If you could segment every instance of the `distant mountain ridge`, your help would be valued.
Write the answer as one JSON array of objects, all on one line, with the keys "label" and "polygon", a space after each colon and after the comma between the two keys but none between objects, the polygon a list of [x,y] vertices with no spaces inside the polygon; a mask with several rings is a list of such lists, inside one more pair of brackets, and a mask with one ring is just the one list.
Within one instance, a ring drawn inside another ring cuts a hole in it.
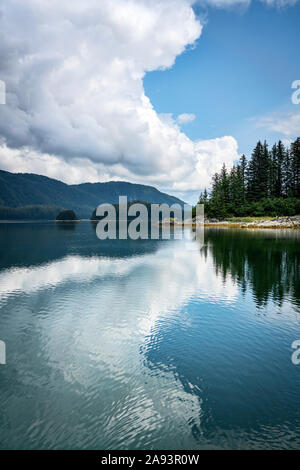
[{"label": "distant mountain ridge", "polygon": [[127,196],[128,201],[140,200],[152,203],[164,203],[171,204],[178,203],[182,205],[183,201],[175,197],[162,192],[151,186],[120,181],[112,181],[104,183],[84,183],[76,185],[69,185],[58,180],[40,175],[28,173],[11,173],[0,169],[0,206],[12,208],[18,208],[26,206],[46,206],[50,208],[57,207],[63,209],[73,209],[79,218],[89,218],[95,208],[102,203],[118,203],[118,198],[122,195]]}]

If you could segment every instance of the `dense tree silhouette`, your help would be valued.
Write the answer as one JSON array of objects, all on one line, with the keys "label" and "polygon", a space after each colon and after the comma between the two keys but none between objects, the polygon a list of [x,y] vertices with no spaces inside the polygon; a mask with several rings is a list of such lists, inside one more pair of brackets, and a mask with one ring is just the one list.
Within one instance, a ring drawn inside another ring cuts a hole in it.
[{"label": "dense tree silhouette", "polygon": [[290,148],[286,148],[281,141],[274,145],[270,152],[267,142],[263,143],[259,141],[253,151],[249,162],[243,154],[239,161],[229,172],[224,163],[220,172],[215,174],[212,179],[210,194],[206,191],[200,195],[200,202],[205,204],[206,215],[221,218],[232,216],[295,215],[300,213],[300,138],[297,138]]}]

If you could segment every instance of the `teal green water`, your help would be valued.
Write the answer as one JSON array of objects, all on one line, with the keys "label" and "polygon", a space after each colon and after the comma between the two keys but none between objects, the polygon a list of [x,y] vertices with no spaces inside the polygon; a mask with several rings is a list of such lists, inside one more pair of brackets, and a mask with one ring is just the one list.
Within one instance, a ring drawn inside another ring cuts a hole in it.
[{"label": "teal green water", "polygon": [[249,231],[211,228],[205,230],[205,243],[202,248],[192,240],[148,241],[99,241],[90,222],[62,228],[51,223],[0,224],[0,339],[6,342],[7,365],[0,365],[0,449],[115,449],[300,448],[300,366],[292,363],[292,343],[300,338],[300,256],[299,231]]}]

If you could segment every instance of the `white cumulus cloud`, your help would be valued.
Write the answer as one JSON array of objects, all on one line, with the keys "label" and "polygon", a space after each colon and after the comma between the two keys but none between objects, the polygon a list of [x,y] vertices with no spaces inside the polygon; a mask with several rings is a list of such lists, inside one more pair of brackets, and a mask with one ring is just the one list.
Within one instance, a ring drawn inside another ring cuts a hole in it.
[{"label": "white cumulus cloud", "polygon": [[0,167],[13,171],[35,171],[70,182],[124,179],[152,184],[169,191],[186,190],[197,190],[202,184],[207,186],[211,175],[224,162],[229,165],[238,157],[236,140],[229,136],[207,141],[192,141],[180,129],[179,125],[192,119],[193,115],[182,114],[178,121],[164,118],[156,112],[144,91],[143,78],[147,72],[172,67],[177,56],[200,37],[202,27],[192,8],[193,0],[100,0],[49,1],[33,0],[3,0],[0,9],[0,35],[1,79],[5,81],[7,90],[6,105],[1,107],[0,132],[2,143],[0,154]]},{"label": "white cumulus cloud", "polygon": [[[199,0],[195,0],[196,5],[209,5],[218,8],[228,8],[240,6],[246,8],[251,4],[251,0]],[[288,7],[293,6],[300,1],[300,0],[252,0],[253,1],[259,1],[271,7],[280,8]]]},{"label": "white cumulus cloud", "polygon": [[268,5],[273,7],[282,8],[290,6],[294,6],[295,4],[299,2],[299,0],[261,0],[262,2],[267,4]]},{"label": "white cumulus cloud", "polygon": [[276,113],[260,118],[257,123],[257,126],[264,128],[272,132],[278,133],[287,137],[296,138],[300,135],[300,112],[296,111],[297,112]]},{"label": "white cumulus cloud", "polygon": [[251,2],[251,0],[196,0],[198,4],[210,5],[219,8],[230,8],[230,7],[238,5],[243,6],[248,6]]},{"label": "white cumulus cloud", "polygon": [[178,124],[185,124],[194,121],[196,117],[194,114],[187,113],[183,113],[178,116],[177,119]]}]

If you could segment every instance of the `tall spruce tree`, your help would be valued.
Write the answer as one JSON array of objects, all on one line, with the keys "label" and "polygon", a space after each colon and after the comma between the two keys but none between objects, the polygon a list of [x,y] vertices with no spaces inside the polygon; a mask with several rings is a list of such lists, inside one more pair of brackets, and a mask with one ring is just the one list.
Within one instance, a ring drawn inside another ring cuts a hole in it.
[{"label": "tall spruce tree", "polygon": [[230,200],[229,189],[229,179],[225,163],[224,163],[221,170],[219,182],[220,186],[220,194],[223,204],[228,204]]},{"label": "tall spruce tree", "polygon": [[270,197],[275,197],[276,195],[276,185],[277,165],[277,144],[274,144],[271,151],[270,156],[270,160],[269,181],[269,185]]},{"label": "tall spruce tree", "polygon": [[299,198],[300,198],[300,137],[298,137],[291,145],[291,162],[292,184],[292,192],[294,197]]},{"label": "tall spruce tree", "polygon": [[246,179],[247,161],[245,155],[243,154],[240,158],[240,164],[239,162],[240,170],[241,184],[243,189],[242,194],[242,199],[244,203],[246,196]]},{"label": "tall spruce tree", "polygon": [[262,175],[261,173],[263,165],[264,159],[264,147],[260,141],[259,141],[256,146],[252,154],[251,159],[248,165],[247,170],[247,199],[250,201],[257,201],[261,198],[262,188]]},{"label": "tall spruce tree", "polygon": [[232,213],[240,213],[242,212],[241,208],[245,201],[245,194],[243,178],[242,169],[239,164],[232,168],[229,177],[230,199],[230,205]]},{"label": "tall spruce tree", "polygon": [[266,141],[264,141],[263,148],[263,152],[261,161],[259,163],[259,198],[265,198],[270,196],[270,174],[271,160],[270,153],[268,149],[268,145]]},{"label": "tall spruce tree", "polygon": [[285,149],[283,144],[281,140],[280,139],[277,145],[276,155],[275,174],[275,196],[277,197],[281,197],[284,195],[283,192],[284,188],[283,183],[284,183],[283,170],[283,165],[285,158]]},{"label": "tall spruce tree", "polygon": [[283,196],[288,197],[292,197],[293,195],[293,177],[292,162],[292,158],[291,153],[289,149],[286,149],[284,154],[284,158],[282,166],[282,190]]}]

